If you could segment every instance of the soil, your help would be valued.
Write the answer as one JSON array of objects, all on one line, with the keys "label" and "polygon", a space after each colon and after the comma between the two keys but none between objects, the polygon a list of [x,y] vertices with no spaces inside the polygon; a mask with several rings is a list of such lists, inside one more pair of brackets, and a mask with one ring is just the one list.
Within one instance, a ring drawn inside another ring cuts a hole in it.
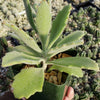
[{"label": "soil", "polygon": [[[53,83],[57,85],[60,85],[65,83],[67,76],[67,74],[65,73],[60,72],[56,70],[54,70],[48,73],[45,73],[45,77],[46,81],[51,82],[49,83]],[[71,57],[71,56],[65,53],[61,53],[51,58],[51,60],[53,60],[66,57]],[[48,68],[50,67],[52,66],[48,66]]]}]

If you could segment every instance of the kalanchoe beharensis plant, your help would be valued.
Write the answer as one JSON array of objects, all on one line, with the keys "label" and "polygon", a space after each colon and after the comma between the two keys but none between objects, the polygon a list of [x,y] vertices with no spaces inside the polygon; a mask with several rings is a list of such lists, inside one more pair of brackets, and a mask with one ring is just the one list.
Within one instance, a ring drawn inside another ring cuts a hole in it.
[{"label": "kalanchoe beharensis plant", "polygon": [[61,58],[56,60],[50,61],[50,58],[59,53],[67,50],[77,46],[83,44],[83,40],[80,39],[85,35],[83,31],[77,31],[73,32],[64,38],[62,39],[60,39],[60,37],[65,27],[70,13],[71,7],[71,5],[65,6],[58,14],[53,22],[52,21],[50,6],[47,1],[43,0],[37,10],[37,12],[35,20],[33,20],[32,15],[31,6],[30,8],[29,0],[24,0],[25,8],[26,6],[26,11],[29,22],[32,27],[36,32],[38,34],[40,41],[41,39],[42,48],[37,44],[35,40],[22,30],[17,27],[16,26],[9,23],[5,24],[12,29],[16,37],[21,41],[21,45],[14,47],[12,51],[7,53],[3,58],[2,62],[2,66],[5,67],[11,66],[17,64],[22,64],[22,63],[30,65],[37,65],[41,63],[42,61],[42,66],[40,67],[31,67],[24,69],[22,69],[20,73],[19,73],[14,77],[14,81],[12,84],[13,90],[15,97],[20,99],[21,98],[26,97],[24,98],[29,98],[29,97],[37,92],[41,92],[42,90],[43,85],[44,81],[44,74],[47,68],[47,65],[51,65],[51,66],[48,70],[48,71],[55,70],[59,70],[57,71],[68,73],[69,75],[73,75],[78,77],[82,77],[83,76],[82,69],[87,69],[94,70],[98,71],[99,69],[97,64],[92,60],[88,58],[84,57],[73,57]]}]

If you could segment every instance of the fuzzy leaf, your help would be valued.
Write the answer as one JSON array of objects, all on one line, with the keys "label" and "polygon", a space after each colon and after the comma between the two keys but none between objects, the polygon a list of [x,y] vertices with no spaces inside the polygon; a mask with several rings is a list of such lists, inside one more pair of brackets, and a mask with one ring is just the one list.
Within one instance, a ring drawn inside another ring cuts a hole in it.
[{"label": "fuzzy leaf", "polygon": [[52,48],[56,47],[58,43],[62,40],[61,36],[60,39],[59,37],[53,45]]},{"label": "fuzzy leaf", "polygon": [[2,63],[2,67],[6,67],[18,64],[23,64],[21,63],[28,64],[39,64],[42,60],[42,58],[30,56],[21,52],[13,51],[12,52],[6,53],[6,54],[3,58]]},{"label": "fuzzy leaf", "polygon": [[19,44],[24,44],[21,40],[16,34],[12,33],[8,33],[8,36],[13,37],[13,38],[18,40]]},{"label": "fuzzy leaf", "polygon": [[48,71],[55,70],[59,70],[60,72],[64,72],[70,74],[68,75],[72,75],[78,77],[83,77],[83,73],[81,69],[82,68],[75,67],[71,67],[65,66],[67,67],[63,66],[58,66],[54,65],[53,67],[52,65]]},{"label": "fuzzy leaf", "polygon": [[37,11],[36,22],[36,26],[41,40],[44,45],[46,43],[47,35],[48,35],[51,28],[51,15],[50,8],[49,4],[45,1],[42,1],[42,2],[39,7]]},{"label": "fuzzy leaf", "polygon": [[24,2],[25,7],[28,20],[32,28],[37,32],[36,26],[35,26],[33,18],[33,15],[36,15],[31,13],[33,13],[31,9],[31,7],[29,1],[30,0],[23,0]]},{"label": "fuzzy leaf", "polygon": [[34,50],[38,52],[42,52],[38,45],[37,44],[35,40],[22,30],[20,29],[16,26],[12,24],[8,23],[6,23],[7,26],[13,31],[14,31],[17,36],[28,46]]},{"label": "fuzzy leaf", "polygon": [[15,33],[14,35],[14,32],[10,33],[8,33],[8,36],[13,37],[13,38],[18,40],[19,44],[24,44],[22,40],[21,42],[20,36],[19,38]]},{"label": "fuzzy leaf", "polygon": [[73,32],[60,41],[57,46],[59,46],[65,44],[69,44],[76,41],[81,39],[85,34],[84,35],[84,31],[77,31]]},{"label": "fuzzy leaf", "polygon": [[59,38],[63,31],[65,27],[68,20],[69,14],[70,14],[71,6],[72,5],[67,5],[69,6],[66,6],[60,11],[56,17],[56,18],[53,22],[53,23],[50,34],[49,41],[49,48],[53,47],[52,46],[58,38]]},{"label": "fuzzy leaf", "polygon": [[48,53],[50,56],[51,57],[61,52],[63,52],[67,50],[75,47],[83,44],[84,43],[83,40],[77,40],[79,41],[75,41],[71,43],[65,44],[61,46],[56,47],[51,49]]},{"label": "fuzzy leaf", "polygon": [[14,79],[15,79],[12,85],[12,86],[14,90],[14,94],[16,98],[20,99],[24,97],[27,99],[32,95],[37,92],[41,92],[42,90],[44,79],[44,70],[41,68],[34,68],[30,67],[32,68],[22,69],[20,73],[15,76]]},{"label": "fuzzy leaf", "polygon": [[20,41],[22,41],[20,39],[16,34],[12,33],[8,33],[8,36],[10,36]]},{"label": "fuzzy leaf", "polygon": [[95,61],[90,59],[86,57],[66,57],[68,58],[63,58],[52,61],[49,62],[49,64],[51,64],[59,66],[64,66],[67,67],[65,66],[70,67],[76,67],[84,69],[94,70],[99,71],[99,69],[98,65]]},{"label": "fuzzy leaf", "polygon": [[24,45],[20,45],[15,47],[14,46],[13,50],[16,51],[24,53],[32,56],[36,56],[36,57],[41,55],[29,47]]}]

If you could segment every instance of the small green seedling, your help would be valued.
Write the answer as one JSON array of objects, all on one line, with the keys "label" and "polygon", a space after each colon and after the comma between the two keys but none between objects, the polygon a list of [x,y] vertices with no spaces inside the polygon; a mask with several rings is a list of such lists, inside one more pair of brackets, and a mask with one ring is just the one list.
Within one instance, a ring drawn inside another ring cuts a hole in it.
[{"label": "small green seedling", "polygon": [[41,40],[42,48],[36,43],[36,41],[25,32],[14,25],[7,23],[6,25],[13,30],[14,33],[18,40],[21,41],[22,44],[18,46],[14,47],[12,51],[7,53],[6,54],[3,58],[2,62],[2,66],[5,67],[11,66],[13,65],[20,64],[37,65],[41,63],[42,63],[42,66],[40,67],[32,67],[24,69],[22,69],[20,73],[19,73],[14,77],[14,81],[12,84],[13,90],[15,97],[20,99],[21,98],[26,97],[24,98],[29,98],[29,97],[37,92],[42,92],[43,85],[44,81],[44,74],[47,68],[47,65],[52,65],[48,70],[48,71],[55,70],[59,70],[57,71],[68,73],[69,75],[73,75],[78,77],[82,77],[83,76],[82,69],[87,69],[94,70],[98,71],[99,70],[98,66],[96,62],[88,58],[84,57],[73,57],[61,58],[56,60],[50,61],[50,58],[57,54],[65,51],[72,48],[83,44],[83,40],[81,38],[86,34],[82,31],[77,31],[73,32],[64,38],[62,39],[60,39],[60,37],[63,31],[66,26],[70,12],[71,8],[71,5],[65,6],[58,14],[53,22],[52,23],[52,18],[50,8],[50,6],[47,1],[43,0],[39,6],[37,10],[36,18],[33,19],[32,12],[29,2],[29,0],[24,0],[25,8],[26,6],[26,11],[29,22],[32,27],[36,32],[37,33],[40,40]]}]

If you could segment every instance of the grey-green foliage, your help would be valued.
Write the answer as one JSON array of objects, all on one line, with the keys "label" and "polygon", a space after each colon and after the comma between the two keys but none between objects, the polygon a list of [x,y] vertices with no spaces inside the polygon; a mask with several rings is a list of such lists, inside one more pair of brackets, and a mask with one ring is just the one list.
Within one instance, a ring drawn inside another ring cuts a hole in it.
[{"label": "grey-green foliage", "polygon": [[[6,25],[14,31],[14,33],[22,43],[22,44],[16,47],[14,47],[12,51],[7,53],[3,58],[2,62],[2,66],[5,67],[7,67],[13,65],[24,63],[24,64],[33,65],[37,65],[41,63],[42,61],[42,65],[40,68],[36,68],[32,67],[24,69],[19,73],[16,75],[14,79],[15,79],[12,85],[14,92],[15,97],[20,99],[21,98],[26,97],[24,98],[29,98],[29,97],[37,92],[41,92],[42,90],[43,85],[44,81],[44,72],[46,71],[47,67],[47,65],[53,65],[49,71],[55,69],[59,70],[59,71],[68,73],[69,75],[73,75],[78,77],[82,77],[83,76],[82,69],[87,69],[94,70],[98,71],[99,70],[98,66],[96,62],[88,58],[84,57],[77,57],[61,58],[57,60],[51,61],[50,62],[50,58],[59,53],[67,50],[77,46],[83,44],[83,40],[81,38],[86,34],[82,31],[77,31],[73,32],[65,38],[59,41],[58,40],[61,35],[63,31],[66,26],[70,12],[71,8],[71,5],[68,5],[63,8],[58,14],[53,22],[52,21],[50,9],[50,5],[44,0],[41,3],[37,10],[36,18],[35,19],[37,20],[32,19],[32,13],[31,8],[29,2],[29,0],[24,0],[24,2],[27,14],[28,19],[30,24],[37,34],[41,41],[42,47],[42,48],[38,45],[34,38],[31,37],[25,32],[14,25],[9,23],[5,23],[4,21],[5,25]],[[60,64],[58,63],[61,62]]]},{"label": "grey-green foliage", "polygon": [[92,98],[90,99],[95,99],[96,97],[96,100],[99,100],[100,94],[99,95],[100,90],[99,92],[100,86],[100,84],[99,73],[97,73],[94,71],[90,71],[84,70],[84,77],[82,78],[78,78],[74,77],[72,81],[72,85],[70,85],[74,88],[75,92],[75,95],[74,100],[83,99],[81,100],[86,100]]},{"label": "grey-green foliage", "polygon": [[100,34],[100,10],[99,12],[96,8],[89,6],[91,7],[84,8],[86,9],[80,8],[78,12],[75,12],[71,15],[70,20],[68,23],[70,23],[67,25],[69,25],[67,29],[66,27],[66,31],[69,31],[69,33],[73,30],[83,30],[87,32],[87,33],[84,37],[84,45],[81,46],[76,48],[75,50],[79,53],[76,55],[80,56],[91,57],[89,58],[97,59],[99,56],[100,50],[99,52]]},{"label": "grey-green foliage", "polygon": [[[77,52],[77,56],[86,57],[87,57],[97,60],[97,61],[100,66],[99,62],[100,54],[100,25],[99,21],[100,23],[100,11],[99,11],[93,7],[89,6],[91,7],[84,8],[86,9],[80,8],[78,12],[74,12],[70,17],[68,24],[68,27],[66,29],[67,34],[69,31],[69,33],[74,30],[83,30],[87,32],[88,33],[84,36],[83,40],[84,38],[84,44],[81,46],[75,48],[74,50],[78,51]],[[73,99],[78,100],[80,100],[76,98],[79,98],[83,100],[92,99],[94,99],[99,100],[100,96],[100,95],[99,91],[100,92],[98,88],[100,85],[100,80],[99,82],[97,78],[95,82],[94,79],[98,77],[98,78],[100,77],[100,73],[98,73],[98,74],[93,71],[85,71],[85,74],[83,78],[81,78],[82,82],[82,83],[78,81],[73,80],[72,79],[73,83],[72,85],[75,90],[75,98]],[[88,74],[89,72],[89,76]],[[77,78],[76,80],[78,80]],[[87,96],[88,94],[88,98]],[[84,94],[81,94],[82,93]]]}]

